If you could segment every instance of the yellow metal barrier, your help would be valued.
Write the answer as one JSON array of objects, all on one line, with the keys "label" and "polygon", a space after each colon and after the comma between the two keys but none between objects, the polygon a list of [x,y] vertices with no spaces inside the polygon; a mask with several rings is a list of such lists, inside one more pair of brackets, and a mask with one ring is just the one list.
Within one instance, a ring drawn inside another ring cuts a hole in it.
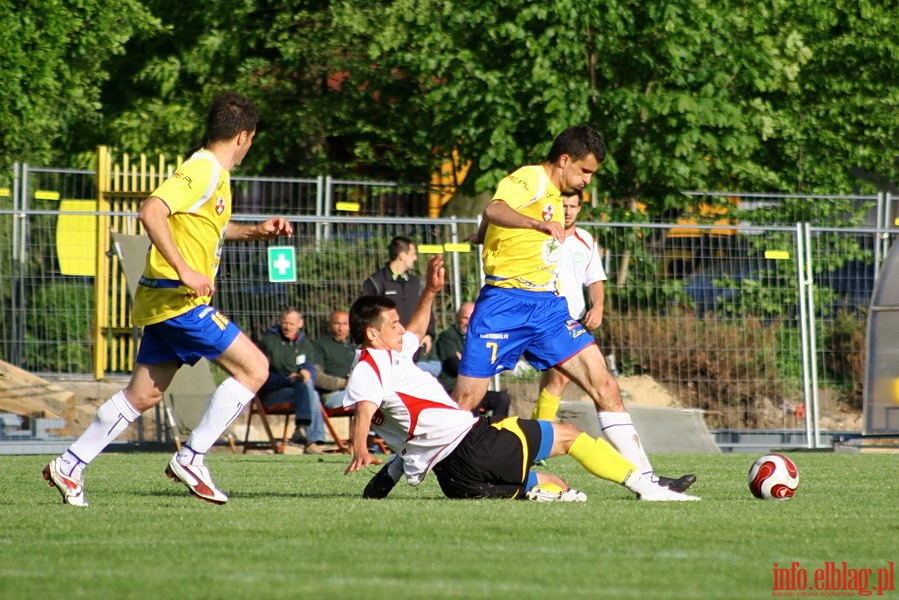
[{"label": "yellow metal barrier", "polygon": [[105,145],[97,148],[97,200],[95,314],[93,335],[95,343],[94,376],[98,380],[103,378],[106,371],[126,371],[132,368],[136,354],[136,341],[130,316],[127,287],[123,268],[116,254],[111,252],[110,233],[115,232],[137,235],[144,232],[136,215],[142,202],[180,163],[180,158],[174,166],[167,164],[165,157],[160,155],[156,164],[148,163],[147,157],[141,154],[135,162],[127,155],[122,156],[119,163],[114,164],[111,152]]}]

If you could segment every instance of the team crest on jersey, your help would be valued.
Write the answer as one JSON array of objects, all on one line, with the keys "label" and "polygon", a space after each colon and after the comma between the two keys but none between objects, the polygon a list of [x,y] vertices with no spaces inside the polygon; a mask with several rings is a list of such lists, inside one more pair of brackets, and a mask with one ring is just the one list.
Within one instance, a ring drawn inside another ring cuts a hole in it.
[{"label": "team crest on jersey", "polygon": [[544,207],[542,212],[542,216],[545,221],[549,221],[553,220],[554,212],[554,207],[551,203],[547,203]]},{"label": "team crest on jersey", "polygon": [[216,214],[220,215],[224,212],[225,208],[225,200],[223,196],[219,196],[216,201],[215,206]]},{"label": "team crest on jersey", "polygon": [[550,237],[544,243],[541,250],[543,261],[545,265],[556,265],[560,262],[562,245],[557,242],[554,238]]}]

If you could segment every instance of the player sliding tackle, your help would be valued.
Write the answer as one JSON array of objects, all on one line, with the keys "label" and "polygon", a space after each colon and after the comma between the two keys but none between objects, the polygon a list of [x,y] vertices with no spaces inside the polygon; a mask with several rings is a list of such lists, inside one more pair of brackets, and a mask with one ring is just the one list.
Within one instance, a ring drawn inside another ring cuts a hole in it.
[{"label": "player sliding tackle", "polygon": [[585,493],[570,488],[562,479],[548,473],[530,471],[534,461],[567,453],[594,475],[621,484],[645,501],[699,500],[695,497],[674,491],[641,474],[636,467],[602,439],[594,439],[570,425],[511,417],[491,425],[486,417],[477,417],[457,405],[434,377],[417,367],[412,359],[427,328],[434,296],[444,287],[445,277],[442,255],[429,260],[425,289],[407,330],[401,324],[393,300],[378,296],[364,296],[356,300],[350,310],[351,335],[363,348],[348,380],[344,405],[355,410],[352,429],[353,457],[346,474],[382,462],[368,451],[367,438],[372,427],[396,455],[367,485],[362,495],[367,498],[384,498],[404,474],[409,485],[418,485],[430,470],[434,472],[445,495],[452,498],[525,498],[536,501],[586,501]]}]

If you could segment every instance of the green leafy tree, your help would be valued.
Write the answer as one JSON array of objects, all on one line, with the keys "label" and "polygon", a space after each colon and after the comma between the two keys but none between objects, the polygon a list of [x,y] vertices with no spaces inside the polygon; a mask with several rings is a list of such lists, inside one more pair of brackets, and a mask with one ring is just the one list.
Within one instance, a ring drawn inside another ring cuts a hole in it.
[{"label": "green leafy tree", "polygon": [[[894,181],[898,172],[887,141],[896,138],[894,36],[887,34],[895,8],[831,0],[826,6],[803,0],[762,3],[676,1],[648,3],[602,0],[590,3],[538,3],[510,0],[486,4],[469,1],[413,0],[373,3],[345,0],[335,7],[336,23],[353,31],[373,62],[413,80],[421,92],[409,109],[431,112],[430,127],[409,136],[427,138],[435,149],[456,148],[473,165],[464,191],[471,195],[491,188],[501,176],[519,164],[540,161],[554,135],[570,124],[589,121],[606,135],[609,157],[597,177],[601,194],[633,205],[639,199],[654,214],[689,204],[678,192],[683,189],[742,189],[793,191],[829,186],[831,192],[849,192],[858,182],[849,173],[850,166],[870,169]],[[833,135],[832,142],[809,162],[807,151],[816,132]],[[878,66],[859,83],[846,83],[861,66],[875,59]],[[834,98],[849,95],[844,108],[835,108]],[[841,146],[852,150],[829,154]],[[869,30],[865,17],[875,20]]]},{"label": "green leafy tree", "polygon": [[250,152],[241,170],[246,172],[286,175],[329,173],[338,176],[363,174],[375,178],[426,180],[431,168],[430,150],[422,153],[408,137],[408,131],[427,127],[424,121],[414,122],[416,112],[408,110],[408,98],[415,96],[407,81],[352,50],[358,44],[348,31],[333,26],[328,1],[260,3],[248,0],[228,6],[230,10],[186,11],[172,0],[146,0],[146,5],[164,21],[164,32],[130,41],[127,54],[113,65],[115,77],[106,87],[107,126],[92,143],[102,143],[101,135],[114,140],[120,151],[181,154],[202,141],[204,126],[202,117],[212,97],[223,90],[236,90],[252,98],[260,108],[261,123],[255,144],[262,150]]},{"label": "green leafy tree", "polygon": [[152,31],[156,22],[137,0],[85,0],[77,2],[62,0],[41,0],[25,3],[0,0],[0,21],[3,31],[0,41],[0,72],[3,76],[3,84],[0,88],[0,166],[7,166],[15,161],[47,164],[51,159],[65,162],[65,150],[76,149],[78,132],[100,125],[100,85],[109,76],[104,66],[110,57],[123,51],[125,42],[138,31]]},{"label": "green leafy tree", "polygon": [[883,2],[838,0],[819,2],[812,0],[793,0],[787,4],[791,28],[809,51],[809,58],[795,78],[797,85],[783,93],[773,94],[766,100],[779,111],[766,132],[766,143],[759,149],[758,160],[777,172],[780,190],[807,193],[847,193],[866,182],[881,189],[899,180],[896,141],[899,136],[899,44],[896,34],[896,19],[899,3],[892,1]]}]

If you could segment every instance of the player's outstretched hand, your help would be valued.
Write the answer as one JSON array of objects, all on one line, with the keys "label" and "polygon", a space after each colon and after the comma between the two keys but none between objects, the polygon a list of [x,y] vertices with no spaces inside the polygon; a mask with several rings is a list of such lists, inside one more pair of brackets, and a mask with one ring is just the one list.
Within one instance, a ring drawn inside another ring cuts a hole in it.
[{"label": "player's outstretched hand", "polygon": [[258,226],[259,230],[260,239],[265,240],[269,240],[277,237],[286,236],[291,236],[293,233],[293,227],[287,220],[281,217],[268,219],[268,220]]},{"label": "player's outstretched hand", "polygon": [[444,259],[443,255],[435,255],[429,259],[428,264],[426,287],[435,292],[442,290],[445,284],[445,274]]},{"label": "player's outstretched hand", "polygon": [[345,471],[345,475],[357,471],[361,470],[370,465],[378,465],[383,464],[381,460],[375,457],[366,449],[359,451],[355,451],[355,447],[351,463],[348,466]]}]

